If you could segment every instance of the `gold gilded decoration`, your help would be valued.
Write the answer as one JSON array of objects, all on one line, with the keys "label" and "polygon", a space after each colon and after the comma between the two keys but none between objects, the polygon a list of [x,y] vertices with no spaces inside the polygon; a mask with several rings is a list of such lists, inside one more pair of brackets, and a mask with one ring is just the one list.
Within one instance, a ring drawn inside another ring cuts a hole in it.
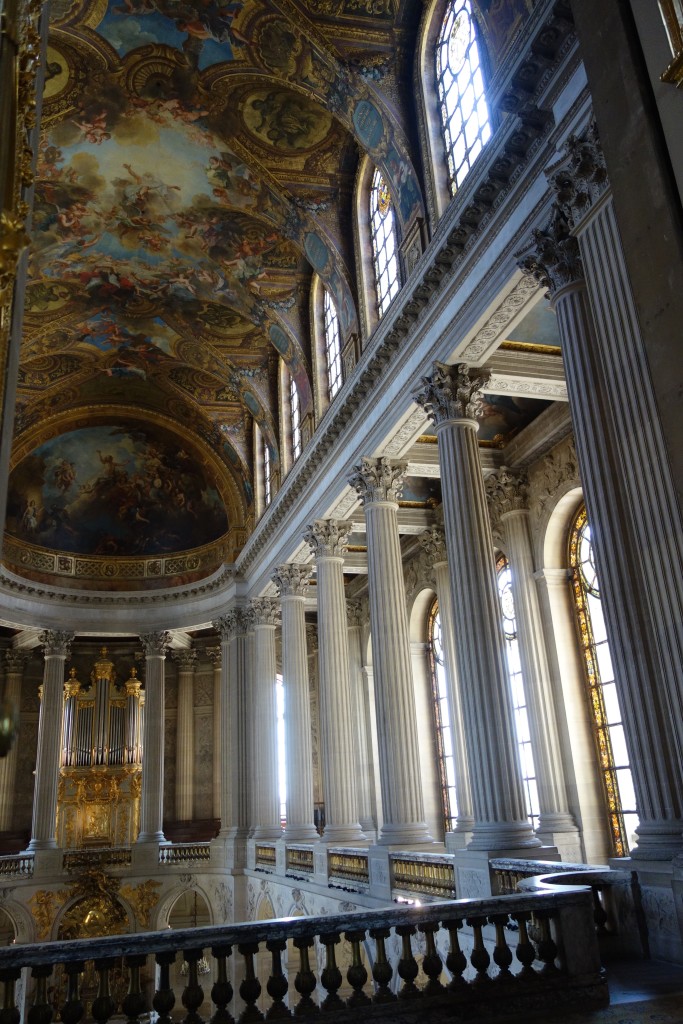
[{"label": "gold gilded decoration", "polygon": [[4,210],[0,214],[0,301],[4,298],[13,285],[17,264],[22,251],[28,244],[29,238],[24,229],[24,218]]},{"label": "gold gilded decoration", "polygon": [[156,890],[161,887],[161,883],[151,879],[134,886],[127,885],[120,888],[121,895],[132,905],[139,924],[145,927],[151,927],[151,912],[158,902],[159,894]]},{"label": "gold gilded decoration", "polygon": [[58,799],[57,836],[59,845],[64,849],[131,845],[137,837],[139,813],[141,765],[137,764],[123,765],[67,766],[61,768]]},{"label": "gold gilded decoration", "polygon": [[36,923],[37,931],[37,940],[42,941],[49,937],[57,912],[67,899],[69,894],[66,890],[39,890],[30,897],[29,904],[31,913]]},{"label": "gold gilded decoration", "polygon": [[108,876],[100,868],[93,867],[84,869],[71,886],[69,896],[75,900],[60,922],[58,938],[63,939],[90,938],[126,932],[128,924],[127,916],[117,897],[120,884],[119,880]]},{"label": "gold gilded decoration", "polygon": [[95,683],[100,680],[110,683],[115,683],[116,675],[113,662],[107,656],[108,650],[106,646],[102,646],[100,653],[100,659],[96,661],[91,673],[91,682]]}]

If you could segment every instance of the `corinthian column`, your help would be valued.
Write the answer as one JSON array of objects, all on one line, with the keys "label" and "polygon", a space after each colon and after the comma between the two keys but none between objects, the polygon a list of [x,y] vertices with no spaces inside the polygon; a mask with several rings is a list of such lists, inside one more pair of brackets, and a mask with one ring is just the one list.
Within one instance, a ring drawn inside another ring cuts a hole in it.
[{"label": "corinthian column", "polygon": [[220,646],[205,650],[213,666],[213,734],[212,757],[212,814],[214,819],[221,820],[221,803],[220,799],[221,785],[221,734],[222,712],[221,702],[222,698],[222,659]]},{"label": "corinthian column", "polygon": [[461,690],[475,827],[468,849],[486,851],[520,849],[540,845],[527,818],[515,732],[491,535],[477,441],[478,423],[476,417],[481,401],[480,390],[488,380],[488,374],[473,372],[464,364],[451,367],[437,362],[432,378],[423,378],[423,388],[415,397],[435,421],[440,457],[445,530],[455,630],[458,674]]},{"label": "corinthian column", "polygon": [[457,836],[453,844],[462,846],[469,839],[474,824],[471,788],[467,761],[462,704],[457,672],[456,655],[457,642],[452,607],[449,570],[446,549],[445,533],[442,527],[433,526],[419,537],[421,545],[431,561],[439,609],[444,653],[444,664],[448,693],[451,734],[453,739],[455,780],[457,804],[457,818],[454,832]]},{"label": "corinthian column", "polygon": [[282,660],[285,701],[286,797],[286,825],[284,835],[289,842],[315,841],[319,838],[313,820],[314,805],[309,681],[304,602],[311,572],[309,565],[292,563],[280,565],[273,576],[281,602],[282,618]]},{"label": "corinthian column", "polygon": [[492,523],[499,526],[504,535],[505,549],[509,562],[524,692],[529,711],[529,725],[539,798],[540,816],[536,834],[546,845],[555,845],[565,853],[567,860],[577,860],[580,856],[579,836],[573,816],[569,813],[567,791],[562,764],[562,755],[555,709],[557,703],[549,669],[537,588],[535,581],[528,506],[528,484],[524,473],[503,467],[486,479],[486,487]]},{"label": "corinthian column", "polygon": [[604,607],[604,613],[634,785],[639,819],[637,847],[630,852],[634,858],[667,859],[683,851],[683,684],[679,667],[683,661],[683,529],[645,352],[613,210],[608,178],[594,129],[581,139],[570,139],[563,161],[550,171],[559,202],[546,229],[533,231],[531,247],[519,254],[520,266],[547,287],[558,318],[569,398]]},{"label": "corinthian column", "polygon": [[407,463],[393,462],[387,458],[363,458],[349,482],[361,496],[366,518],[371,627],[381,785],[384,821],[378,842],[384,846],[432,842],[425,820],[416,728],[416,715],[409,635],[398,526],[398,500]]},{"label": "corinthian column", "polygon": [[170,634],[166,632],[153,632],[140,636],[146,660],[145,673],[145,699],[142,780],[139,843],[159,843],[164,841],[163,826],[164,741],[165,687],[165,659],[170,641]]},{"label": "corinthian column", "polygon": [[369,730],[369,696],[363,669],[362,642],[363,612],[360,601],[348,601],[347,606],[349,666],[353,705],[354,728],[357,738],[355,749],[357,759],[355,771],[359,821],[362,830],[368,838],[376,838],[377,822],[375,807],[374,773]]},{"label": "corinthian column", "polygon": [[326,821],[324,836],[328,843],[345,844],[366,840],[358,820],[358,808],[355,777],[357,736],[353,726],[353,710],[349,666],[348,631],[343,575],[343,562],[351,524],[337,520],[318,520],[306,529],[305,538],[316,559],[318,619],[320,710],[322,771]]},{"label": "corinthian column", "polygon": [[249,655],[251,644],[248,638],[250,613],[238,607],[212,623],[221,638],[220,673],[220,742],[217,754],[220,766],[220,841],[235,840],[237,863],[243,862],[249,825],[252,781],[250,766],[251,743],[250,738],[250,698],[251,668]]},{"label": "corinthian column", "polygon": [[279,609],[276,601],[268,598],[259,598],[251,602],[254,636],[254,674],[252,712],[253,746],[250,759],[250,770],[253,779],[252,826],[251,837],[258,840],[281,838],[278,768],[276,683],[275,630],[279,620]]},{"label": "corinthian column", "polygon": [[193,686],[197,657],[196,652],[189,650],[173,651],[173,658],[178,664],[178,698],[176,732],[176,781],[175,803],[176,821],[191,821],[193,817],[194,742],[194,701]]},{"label": "corinthian column", "polygon": [[[19,745],[16,739],[5,757],[0,759],[0,832],[12,829],[12,823],[18,750]],[[27,659],[27,652],[18,650],[7,650],[5,654],[6,674],[4,694],[4,703],[13,709],[18,722],[21,701],[21,690],[24,670]]]},{"label": "corinthian column", "polygon": [[56,820],[63,710],[64,666],[74,634],[62,631],[44,631],[39,638],[43,646],[45,662],[39,720],[32,826],[32,834],[28,849],[33,850],[56,848]]}]

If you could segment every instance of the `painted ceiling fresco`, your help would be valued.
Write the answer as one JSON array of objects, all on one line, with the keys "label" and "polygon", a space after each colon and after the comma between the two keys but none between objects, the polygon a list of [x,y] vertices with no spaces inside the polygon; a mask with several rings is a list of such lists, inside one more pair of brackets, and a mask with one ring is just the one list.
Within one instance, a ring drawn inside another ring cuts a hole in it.
[{"label": "painted ceiling fresco", "polygon": [[[152,554],[201,546],[231,527],[246,535],[253,520],[253,423],[258,423],[276,468],[280,459],[277,368],[281,357],[297,382],[303,417],[312,411],[309,304],[312,274],[318,274],[335,299],[343,341],[359,332],[351,209],[358,158],[366,152],[386,176],[403,229],[424,215],[420,178],[410,158],[414,131],[397,111],[396,90],[412,88],[412,53],[423,5],[415,0],[104,0],[53,0],[17,405],[10,534],[26,544],[95,555],[106,539],[107,555]],[[215,500],[222,483],[198,470],[193,478],[184,464],[143,495],[151,460],[171,458],[158,433],[165,418],[192,441],[192,451],[210,451],[214,466],[239,496],[240,512],[219,516]],[[494,54],[529,7],[526,0],[491,0],[479,5],[483,28]],[[117,408],[140,423],[137,434],[128,433],[130,461],[100,437],[101,425],[86,428],[91,410],[105,410],[111,423]],[[173,511],[167,532],[152,530],[155,500]],[[102,460],[107,451],[125,476],[114,485]],[[495,18],[511,22],[496,41]]]}]

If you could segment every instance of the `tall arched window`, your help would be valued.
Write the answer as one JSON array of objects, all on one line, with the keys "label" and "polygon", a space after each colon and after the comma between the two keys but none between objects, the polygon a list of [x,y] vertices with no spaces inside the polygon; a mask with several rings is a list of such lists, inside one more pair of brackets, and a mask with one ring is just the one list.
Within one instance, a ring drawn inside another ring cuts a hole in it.
[{"label": "tall arched window", "polygon": [[290,418],[292,449],[292,456],[295,462],[300,455],[302,450],[301,421],[301,409],[298,389],[294,378],[290,373],[289,380]]},{"label": "tall arched window", "polygon": [[476,29],[469,0],[450,0],[436,48],[436,76],[442,128],[449,174],[450,195],[455,195],[480,152],[490,137],[491,130]]},{"label": "tall arched window", "polygon": [[270,504],[272,497],[272,467],[270,449],[268,443],[264,438],[262,444],[263,470],[263,488],[264,508]]},{"label": "tall arched window", "polygon": [[378,314],[381,319],[399,289],[399,273],[397,251],[395,215],[390,191],[379,169],[375,169],[370,192],[370,221],[376,294],[377,298]]},{"label": "tall arched window", "polygon": [[590,526],[588,522],[586,508],[582,504],[575,518],[570,533],[569,558],[580,645],[582,652],[599,762],[604,784],[613,847],[616,856],[627,856],[637,838],[634,833],[638,823],[634,790],[601,601],[601,597],[594,559]]},{"label": "tall arched window", "polygon": [[341,349],[339,323],[336,309],[333,301],[327,289],[324,289],[323,308],[326,364],[327,370],[328,396],[331,401],[340,389],[343,381],[342,376]]},{"label": "tall arched window", "polygon": [[437,751],[445,833],[456,828],[457,810],[455,780],[455,767],[453,741],[450,723],[447,685],[441,627],[438,604],[435,599],[430,610],[428,626],[429,654]]},{"label": "tall arched window", "polygon": [[504,554],[500,554],[496,563],[498,586],[503,620],[504,634],[515,724],[527,812],[528,817],[534,829],[538,826],[540,811],[536,777],[520,656],[512,586],[511,572],[508,560]]}]

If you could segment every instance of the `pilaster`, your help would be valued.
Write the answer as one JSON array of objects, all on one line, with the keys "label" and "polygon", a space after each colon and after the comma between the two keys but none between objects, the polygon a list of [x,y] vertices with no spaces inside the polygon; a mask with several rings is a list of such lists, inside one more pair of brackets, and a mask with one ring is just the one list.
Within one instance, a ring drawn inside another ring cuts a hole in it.
[{"label": "pilaster", "polygon": [[163,822],[164,740],[165,670],[165,657],[170,645],[170,634],[164,630],[140,635],[145,657],[145,702],[142,779],[139,843],[164,843]]},{"label": "pilaster", "polygon": [[191,650],[173,651],[173,659],[178,665],[178,698],[176,740],[176,775],[175,811],[177,821],[193,821],[194,737],[194,697],[193,688],[197,657],[196,652]]},{"label": "pilaster", "polygon": [[[5,757],[0,758],[0,832],[11,830],[12,822],[18,751],[18,745],[16,738]],[[17,724],[19,720],[19,710],[21,702],[21,690],[24,671],[28,656],[25,651],[9,650],[5,652],[5,673],[4,702],[8,710],[13,709]]]},{"label": "pilaster", "polygon": [[259,598],[251,601],[251,606],[254,640],[254,675],[252,713],[252,745],[250,765],[253,781],[252,817],[250,839],[276,839],[281,837],[278,766],[275,640],[275,630],[280,620],[280,610],[277,602],[269,598]]}]

